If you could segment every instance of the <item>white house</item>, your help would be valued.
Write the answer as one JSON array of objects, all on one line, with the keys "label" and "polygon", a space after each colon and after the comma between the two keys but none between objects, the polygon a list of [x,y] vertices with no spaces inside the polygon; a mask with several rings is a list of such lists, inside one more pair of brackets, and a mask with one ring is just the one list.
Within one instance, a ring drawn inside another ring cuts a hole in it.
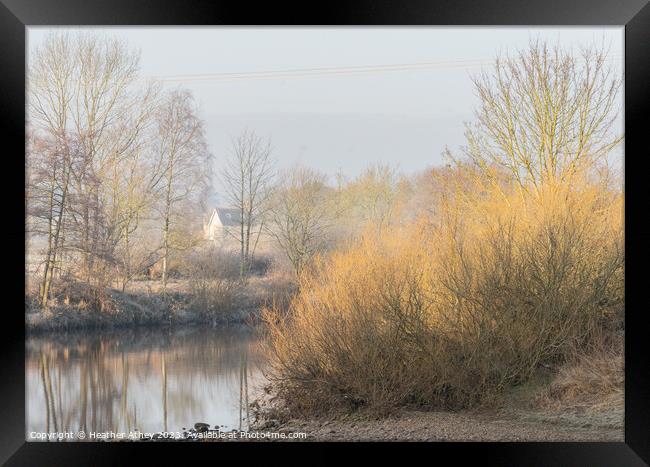
[{"label": "white house", "polygon": [[220,207],[216,207],[212,211],[207,222],[204,226],[204,231],[205,239],[214,242],[220,246],[225,246],[237,236],[238,229],[240,228],[240,211],[236,209]]}]

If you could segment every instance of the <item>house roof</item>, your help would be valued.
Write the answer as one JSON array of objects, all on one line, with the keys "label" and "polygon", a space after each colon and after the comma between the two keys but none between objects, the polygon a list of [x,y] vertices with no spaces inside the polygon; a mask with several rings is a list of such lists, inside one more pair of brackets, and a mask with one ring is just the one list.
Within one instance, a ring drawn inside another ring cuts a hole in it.
[{"label": "house roof", "polygon": [[219,207],[215,207],[210,220],[210,224],[216,220],[214,217],[217,216],[220,223],[224,226],[235,226],[239,225],[240,217],[240,212],[238,209]]}]

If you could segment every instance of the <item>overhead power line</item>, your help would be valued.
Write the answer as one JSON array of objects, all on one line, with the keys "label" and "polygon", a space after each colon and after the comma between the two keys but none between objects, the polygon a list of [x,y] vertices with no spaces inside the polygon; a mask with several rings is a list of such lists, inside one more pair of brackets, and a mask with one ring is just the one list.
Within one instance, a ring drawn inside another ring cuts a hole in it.
[{"label": "overhead power line", "polygon": [[[390,64],[355,66],[320,67],[314,68],[298,68],[278,70],[273,70],[238,72],[224,72],[193,74],[157,76],[151,78],[164,82],[184,82],[213,81],[226,82],[239,80],[260,79],[275,79],[309,77],[328,76],[347,76],[391,72],[423,70],[471,68],[494,64],[494,59],[476,59],[472,60],[456,60],[436,62]],[[620,60],[622,56],[609,56],[607,61]]]}]

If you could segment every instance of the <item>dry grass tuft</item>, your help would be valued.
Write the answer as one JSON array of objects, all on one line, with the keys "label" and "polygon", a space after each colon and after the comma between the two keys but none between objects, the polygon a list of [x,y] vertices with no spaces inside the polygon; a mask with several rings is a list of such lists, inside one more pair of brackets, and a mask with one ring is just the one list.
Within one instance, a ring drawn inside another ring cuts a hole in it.
[{"label": "dry grass tuft", "polygon": [[603,351],[598,353],[586,355],[581,355],[573,361],[562,366],[546,392],[540,398],[540,402],[543,406],[565,410],[587,407],[596,411],[610,410],[623,407],[624,397],[624,360],[622,352]]}]

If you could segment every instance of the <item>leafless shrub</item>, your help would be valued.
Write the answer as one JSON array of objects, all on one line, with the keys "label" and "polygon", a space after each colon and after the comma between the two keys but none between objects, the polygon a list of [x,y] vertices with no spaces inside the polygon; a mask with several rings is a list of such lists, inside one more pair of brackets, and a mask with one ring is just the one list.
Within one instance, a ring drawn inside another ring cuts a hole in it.
[{"label": "leafless shrub", "polygon": [[504,202],[503,194],[489,193],[470,203],[464,197],[449,203],[439,225],[431,227],[426,221],[368,236],[360,243],[319,262],[315,268],[301,277],[300,292],[291,302],[289,315],[269,312],[269,351],[277,395],[287,408],[298,413],[366,406],[382,411],[398,405],[465,407],[488,402],[505,388],[526,381],[540,365],[561,363],[598,338],[616,317],[612,312],[621,306],[623,274],[621,197],[592,186],[540,187],[540,195],[521,197],[515,190]]},{"label": "leafless shrub", "polygon": [[[235,304],[238,287],[237,281],[238,273],[237,263],[233,263],[231,256],[218,251],[214,250],[196,253],[189,258],[189,284],[193,308],[207,315],[213,315],[224,314],[232,311]],[[230,259],[230,264],[223,261]]]}]

